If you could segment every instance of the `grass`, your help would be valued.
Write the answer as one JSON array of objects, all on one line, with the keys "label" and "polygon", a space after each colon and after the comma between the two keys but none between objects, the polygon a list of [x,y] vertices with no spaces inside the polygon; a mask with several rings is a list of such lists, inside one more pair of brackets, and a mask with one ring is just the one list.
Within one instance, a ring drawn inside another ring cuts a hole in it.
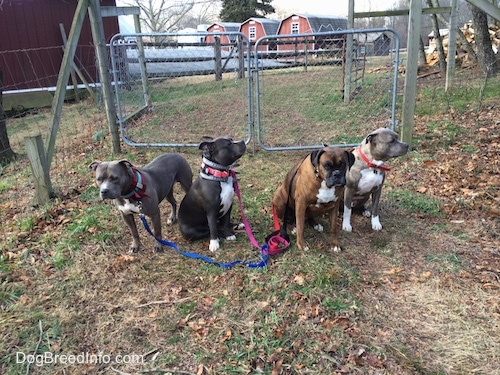
[{"label": "grass", "polygon": [[[487,215],[495,197],[497,100],[489,93],[497,89],[490,81],[483,98],[488,104],[478,125],[478,114],[464,111],[458,120],[449,107],[465,108],[459,93],[450,101],[437,89],[420,90],[415,131],[418,146],[403,158],[392,160],[381,202],[382,232],[373,232],[368,218],[353,214],[353,232],[339,235],[345,252],[330,253],[327,233],[305,230],[310,251],[300,251],[294,246],[271,258],[268,266],[258,270],[239,266],[229,270],[182,256],[169,248],[160,254],[152,254],[153,241],[140,226],[143,249],[134,255],[127,252],[130,236],[114,206],[100,200],[87,164],[96,159],[112,159],[107,139],[91,140],[100,129],[92,113],[94,106],[67,105],[59,142],[52,175],[57,180],[58,198],[42,208],[31,206],[32,186],[27,160],[21,159],[4,170],[0,183],[3,218],[0,264],[0,372],[7,374],[118,373],[137,374],[151,372],[215,375],[220,374],[441,374],[498,373],[498,254],[498,219]],[[265,152],[259,149],[245,154],[237,168],[246,215],[260,245],[272,230],[271,196],[287,170],[306,155],[307,151]],[[183,110],[157,104],[155,114],[144,117],[172,127],[186,139],[209,123],[223,124],[225,114],[212,110],[215,102],[208,93],[193,99],[178,81],[177,97],[186,101]],[[301,117],[275,121],[295,133],[306,132],[324,122],[333,122],[324,139],[348,143],[360,141],[365,124],[344,128],[350,120],[344,107],[340,126],[323,107],[333,100],[319,84],[315,96],[289,101],[310,105]],[[237,242],[224,241],[220,252],[210,254],[207,241],[185,242],[176,226],[164,227],[164,236],[184,250],[211,256],[220,261],[259,259],[259,250],[253,247],[243,232],[237,233]],[[145,362],[34,365],[16,364],[16,353],[73,354],[144,355]],[[141,166],[163,151],[181,151],[196,172],[201,158],[196,148],[186,149],[127,148],[122,156]],[[280,119],[280,99],[265,104]],[[478,127],[486,128],[489,142],[478,143]],[[161,132],[150,123],[133,131]],[[277,81],[299,76],[295,72],[275,76]],[[13,123],[17,135],[30,130]],[[221,127],[217,130],[231,132],[239,126]],[[233,220],[242,217],[234,204]],[[183,195],[176,186],[175,198],[180,201]],[[162,204],[162,217],[167,217],[167,204]],[[196,127],[200,111],[206,118]],[[419,108],[433,102],[433,108]],[[275,79],[270,72],[268,84]]]},{"label": "grass", "polygon": [[439,201],[434,199],[430,198],[424,194],[421,194],[417,192],[405,190],[399,190],[390,192],[390,197],[398,202],[401,206],[410,211],[423,213],[436,216],[441,215]]}]

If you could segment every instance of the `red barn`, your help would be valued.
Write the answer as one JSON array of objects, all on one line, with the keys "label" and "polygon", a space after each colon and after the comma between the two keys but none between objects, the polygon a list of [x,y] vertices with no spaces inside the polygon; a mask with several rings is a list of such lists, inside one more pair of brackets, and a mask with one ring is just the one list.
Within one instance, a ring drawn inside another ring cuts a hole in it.
[{"label": "red barn", "polygon": [[[23,92],[45,91],[56,86],[63,55],[63,40],[60,27],[62,23],[66,35],[69,34],[77,5],[78,1],[44,0],[2,0],[0,10],[0,69],[3,73],[3,91],[8,96],[9,92]],[[74,60],[87,82],[94,83],[98,81],[98,75],[96,66],[94,45],[89,18],[87,13],[80,36]],[[114,34],[119,34],[118,17],[107,17],[102,19],[107,43]],[[100,0],[101,6],[115,6],[115,0]],[[5,103],[9,103],[6,97]]]},{"label": "red barn", "polygon": [[[263,37],[277,34],[280,22],[279,20],[268,19],[264,18],[250,18],[242,23],[240,27],[240,32],[248,37],[252,45],[258,40]],[[271,51],[276,51],[277,48],[276,43],[269,40],[269,42],[261,44],[258,49],[260,53],[260,51],[268,52]]]},{"label": "red barn", "polygon": [[[316,33],[343,30],[347,29],[347,19],[342,17],[304,14],[293,14],[281,21],[278,31],[279,35]],[[327,36],[315,37],[312,38],[313,42],[307,44],[307,50],[327,49],[342,46],[342,42],[338,40],[342,37],[338,35],[332,35],[331,37]],[[289,44],[280,44],[277,51],[293,51],[291,50],[303,51],[306,47],[304,44],[291,43]],[[294,38],[289,39],[291,42]]]},{"label": "red barn", "polygon": [[[240,23],[226,22],[219,23],[215,23],[211,25],[207,28],[207,33],[220,33],[239,32],[240,27]],[[220,36],[221,49],[227,51],[231,49],[231,45],[235,43],[236,39],[236,35],[226,35],[228,34]],[[207,43],[214,43],[215,40],[213,35],[208,34],[205,39]]]}]

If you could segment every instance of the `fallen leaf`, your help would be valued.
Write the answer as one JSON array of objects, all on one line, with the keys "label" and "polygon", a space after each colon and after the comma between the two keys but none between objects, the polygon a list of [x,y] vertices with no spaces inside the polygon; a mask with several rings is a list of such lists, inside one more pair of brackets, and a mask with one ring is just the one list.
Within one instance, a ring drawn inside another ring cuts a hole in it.
[{"label": "fallen leaf", "polygon": [[403,268],[399,267],[386,271],[384,271],[384,274],[387,275],[393,275],[399,273],[403,271]]},{"label": "fallen leaf", "polygon": [[273,369],[271,374],[274,375],[278,375],[281,369],[283,361],[283,359],[280,359],[274,364]]},{"label": "fallen leaf", "polygon": [[294,278],[294,282],[299,285],[303,285],[305,281],[303,276],[301,275],[296,275]]}]

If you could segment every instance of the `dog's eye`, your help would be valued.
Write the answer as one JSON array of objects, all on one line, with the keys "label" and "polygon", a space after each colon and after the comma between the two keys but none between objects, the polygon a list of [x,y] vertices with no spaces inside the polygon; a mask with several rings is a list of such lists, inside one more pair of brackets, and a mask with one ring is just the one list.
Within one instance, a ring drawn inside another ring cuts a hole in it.
[{"label": "dog's eye", "polygon": [[329,170],[333,169],[334,166],[333,163],[329,162],[325,162],[323,165],[324,169]]}]

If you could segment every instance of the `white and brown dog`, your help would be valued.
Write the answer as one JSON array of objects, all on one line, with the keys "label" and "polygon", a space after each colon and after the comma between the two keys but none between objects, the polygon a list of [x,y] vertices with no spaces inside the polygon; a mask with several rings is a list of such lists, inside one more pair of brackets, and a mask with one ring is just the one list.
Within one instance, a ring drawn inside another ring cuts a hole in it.
[{"label": "white and brown dog", "polygon": [[[382,188],[385,178],[385,172],[391,169],[384,164],[389,159],[405,155],[408,151],[409,145],[400,141],[397,133],[387,128],[379,128],[372,132],[363,140],[361,144],[352,151],[355,157],[355,162],[348,172],[346,184],[344,191],[344,209],[342,227],[344,231],[352,232],[351,219],[352,208],[359,208],[363,210],[363,215],[371,218],[372,229],[378,231],[382,229],[379,214],[379,206]],[[372,201],[371,213],[365,208],[365,204],[369,199],[371,195]]]},{"label": "white and brown dog", "polygon": [[306,221],[318,231],[322,231],[323,227],[314,220],[315,217],[328,213],[330,217],[330,224],[331,250],[340,252],[341,248],[339,241],[339,230],[337,226],[337,220],[340,204],[342,200],[344,186],[346,182],[346,172],[354,162],[354,157],[351,152],[335,147],[324,146],[324,148],[314,151],[290,170],[283,181],[274,193],[272,204],[278,218],[283,218],[286,213],[290,213],[290,223],[295,217],[297,247],[302,250],[308,249],[304,236],[304,228]]}]

